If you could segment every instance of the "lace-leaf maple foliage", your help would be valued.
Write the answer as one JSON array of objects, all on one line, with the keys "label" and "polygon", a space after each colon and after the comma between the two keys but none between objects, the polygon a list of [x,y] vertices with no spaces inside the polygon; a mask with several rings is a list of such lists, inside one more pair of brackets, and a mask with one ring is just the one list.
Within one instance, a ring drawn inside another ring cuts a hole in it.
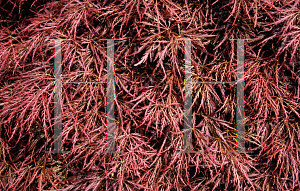
[{"label": "lace-leaf maple foliage", "polygon": [[[299,189],[300,115],[300,59],[300,0],[282,1],[253,0],[199,1],[138,0],[108,1],[77,0],[65,1],[8,0],[0,2],[0,61],[0,186],[1,190],[295,190]],[[69,39],[62,41],[62,80],[68,82],[106,81],[107,75],[106,41],[98,39],[122,39],[115,42],[115,150],[121,153],[103,153],[106,149],[106,104],[106,83],[90,84],[64,83],[62,87],[62,146],[70,153],[60,154],[45,153],[54,147],[54,42],[49,39]],[[237,43],[233,39],[253,39],[245,41],[245,135],[246,147],[253,153],[235,153],[236,137],[236,84],[192,83],[193,122],[192,142],[194,153],[183,153],[184,131],[184,110],[185,44],[182,38],[192,39],[191,58],[193,82],[212,81],[225,82],[236,81],[237,63]]]}]

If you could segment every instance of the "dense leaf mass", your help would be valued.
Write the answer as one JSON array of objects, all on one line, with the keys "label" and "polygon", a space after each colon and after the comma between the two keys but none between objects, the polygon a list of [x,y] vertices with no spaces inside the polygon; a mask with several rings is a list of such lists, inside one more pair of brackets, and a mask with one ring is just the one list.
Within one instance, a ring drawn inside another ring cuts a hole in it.
[{"label": "dense leaf mass", "polygon": [[[281,190],[298,190],[300,185],[300,101],[300,0],[202,0],[194,1],[162,0],[59,0],[2,0],[0,4],[0,156],[0,190]],[[54,147],[54,42],[49,39],[68,39],[62,41],[62,80],[68,82],[106,81],[107,75],[106,41],[98,39],[122,39],[115,42],[115,149],[121,153],[103,153],[106,149],[106,96],[107,87],[106,83],[88,84],[64,83],[62,89],[62,141],[63,149],[71,153],[59,154],[45,153]],[[236,84],[195,83],[205,81],[222,82],[237,81],[237,41],[229,39],[245,39],[245,132],[246,150],[253,151],[248,153],[230,152],[236,150]],[[184,113],[185,43],[182,38],[192,38],[192,52],[191,56],[193,113],[192,144],[195,153],[177,152],[183,150],[184,130]]]}]

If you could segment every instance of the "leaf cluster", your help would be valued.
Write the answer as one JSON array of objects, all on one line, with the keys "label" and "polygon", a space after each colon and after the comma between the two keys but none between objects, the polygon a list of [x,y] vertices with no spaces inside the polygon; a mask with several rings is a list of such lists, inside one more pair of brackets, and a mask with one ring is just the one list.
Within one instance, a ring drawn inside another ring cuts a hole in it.
[{"label": "leaf cluster", "polygon": [[[200,0],[196,1],[144,0],[62,0],[58,1],[46,0],[9,0],[0,2],[0,85],[0,190],[297,190],[300,186],[299,176],[300,168],[300,113],[300,0],[228,0],[222,1]],[[236,145],[236,84],[200,83],[205,81],[228,82],[237,81],[237,54],[236,41],[228,39],[245,39],[245,134],[246,148],[252,153],[235,153]],[[106,41],[99,39],[120,39],[115,41],[115,148],[118,153],[102,153],[107,149],[106,83],[75,84],[70,82],[106,81],[107,75]],[[67,82],[62,85],[62,141],[63,149],[71,152],[63,154],[45,153],[54,147],[54,40],[63,38],[62,45],[62,81]],[[184,42],[182,38],[192,39],[191,63],[192,67],[192,108],[192,142],[194,153],[182,153],[184,140],[185,60]]]}]

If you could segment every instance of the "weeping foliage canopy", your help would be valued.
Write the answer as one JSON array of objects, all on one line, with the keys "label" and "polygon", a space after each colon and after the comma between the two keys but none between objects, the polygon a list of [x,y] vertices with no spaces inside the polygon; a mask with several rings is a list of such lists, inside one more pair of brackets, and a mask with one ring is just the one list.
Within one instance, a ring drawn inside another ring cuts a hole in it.
[{"label": "weeping foliage canopy", "polygon": [[[298,190],[300,185],[300,127],[300,0],[205,0],[191,1],[151,0],[83,0],[8,0],[0,2],[0,184],[0,190]],[[122,39],[115,42],[114,63],[115,71],[115,149],[121,153],[101,153],[107,149],[106,83],[62,83],[62,141],[63,149],[71,152],[63,154],[45,153],[54,147],[54,42],[49,39],[68,39],[62,41],[62,82],[82,82],[105,81],[107,77],[107,45],[105,39]],[[245,146],[251,153],[232,153],[236,148],[236,84],[225,83],[197,83],[206,81],[217,82],[231,82],[237,80],[237,41],[229,39],[252,39],[244,41],[245,61],[244,70],[245,84],[244,92],[245,120]],[[184,136],[184,116],[185,42],[182,38],[192,39],[191,57],[192,73],[192,147],[198,153],[183,153]]]}]

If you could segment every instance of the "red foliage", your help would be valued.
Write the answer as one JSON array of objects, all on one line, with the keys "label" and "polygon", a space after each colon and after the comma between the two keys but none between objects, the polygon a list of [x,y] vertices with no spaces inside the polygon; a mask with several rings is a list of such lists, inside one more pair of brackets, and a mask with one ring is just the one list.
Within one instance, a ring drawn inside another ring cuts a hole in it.
[{"label": "red foliage", "polygon": [[[300,59],[300,1],[267,0],[185,1],[152,0],[94,1],[9,0],[0,2],[0,101],[0,190],[295,190],[299,189],[300,144]],[[198,39],[192,41],[192,78],[194,82],[207,81],[235,81],[237,68],[236,41],[228,39],[253,39],[245,41],[245,109],[246,145],[253,153],[234,153],[235,145],[236,85],[228,84],[193,83],[193,150],[199,153],[182,153],[184,129],[183,117],[184,95],[184,42],[181,38]],[[124,39],[115,42],[115,110],[116,122],[115,137],[117,154],[103,153],[106,149],[106,84],[63,84],[63,123],[62,142],[64,149],[71,152],[64,154],[45,153],[53,148],[54,104],[54,43],[48,39],[69,39],[62,41],[62,80],[67,82],[82,81],[106,81],[106,42],[98,39]]]}]

